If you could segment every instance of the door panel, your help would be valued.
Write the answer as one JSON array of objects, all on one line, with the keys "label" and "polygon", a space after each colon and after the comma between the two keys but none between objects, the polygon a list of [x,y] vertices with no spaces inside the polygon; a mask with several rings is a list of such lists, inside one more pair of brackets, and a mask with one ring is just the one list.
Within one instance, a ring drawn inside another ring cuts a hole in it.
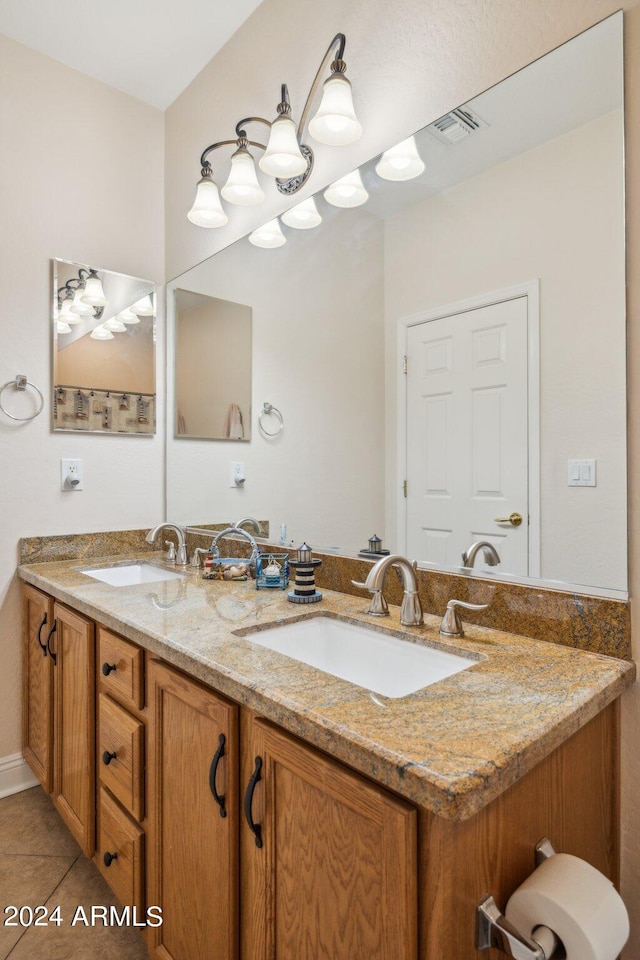
[{"label": "door panel", "polygon": [[50,793],[53,786],[53,682],[52,661],[46,651],[46,639],[53,622],[53,602],[49,597],[28,585],[23,585],[22,592],[23,668],[23,754],[30,767],[46,791]]}]

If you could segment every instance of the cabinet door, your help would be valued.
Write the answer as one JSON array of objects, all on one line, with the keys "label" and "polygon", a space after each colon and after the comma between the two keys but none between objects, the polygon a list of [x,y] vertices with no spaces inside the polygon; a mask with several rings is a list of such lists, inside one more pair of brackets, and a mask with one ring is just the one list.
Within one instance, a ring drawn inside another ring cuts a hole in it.
[{"label": "cabinet door", "polygon": [[86,856],[91,857],[95,849],[95,656],[94,623],[57,603],[54,606],[55,630],[48,645],[54,665],[54,801],[59,812],[80,845]]},{"label": "cabinet door", "polygon": [[[417,810],[339,764],[265,722],[254,721],[250,757],[243,751],[243,768],[250,762],[260,778],[252,795],[250,782],[245,795],[245,815],[247,822],[242,831],[242,953],[246,960],[408,960],[417,958]],[[252,819],[260,834],[253,837],[247,828]]]},{"label": "cabinet door", "polygon": [[164,665],[152,660],[149,665],[148,788],[148,871],[147,903],[163,909],[163,925],[149,932],[151,955],[164,960],[233,960],[237,957],[238,923],[238,830],[239,816],[237,707]]},{"label": "cabinet door", "polygon": [[53,785],[53,682],[52,661],[47,651],[46,640],[53,623],[53,601],[47,596],[29,585],[23,585],[22,594],[23,674],[23,753],[30,767],[46,791],[50,793]]}]

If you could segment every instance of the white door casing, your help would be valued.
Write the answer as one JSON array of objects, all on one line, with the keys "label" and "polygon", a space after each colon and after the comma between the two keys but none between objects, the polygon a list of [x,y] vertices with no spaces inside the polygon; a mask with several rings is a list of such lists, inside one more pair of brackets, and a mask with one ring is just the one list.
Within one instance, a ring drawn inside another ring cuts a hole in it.
[{"label": "white door casing", "polygon": [[[540,574],[539,505],[538,283],[534,282],[407,318],[400,325],[400,349],[407,358],[407,374],[399,388],[399,471],[407,482],[407,497],[400,494],[398,515],[399,549],[409,557],[439,565],[461,565],[461,553],[476,539],[486,539],[495,544],[502,561],[496,572],[535,577]],[[508,516],[516,510],[525,518],[519,527],[497,522],[495,518]],[[482,568],[481,554],[475,567]]]}]

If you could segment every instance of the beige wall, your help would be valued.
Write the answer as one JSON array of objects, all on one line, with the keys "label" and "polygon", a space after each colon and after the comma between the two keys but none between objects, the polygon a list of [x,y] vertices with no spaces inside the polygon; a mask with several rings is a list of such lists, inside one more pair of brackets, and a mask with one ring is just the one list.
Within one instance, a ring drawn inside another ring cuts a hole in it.
[{"label": "beige wall", "polygon": [[88,333],[58,351],[56,355],[55,383],[73,386],[100,388],[108,390],[151,394],[155,392],[155,352],[154,321],[152,317],[141,317],[139,323],[127,327],[125,331],[113,334],[113,340],[95,340]]},{"label": "beige wall", "polygon": [[[309,193],[457,105],[465,101],[621,7],[625,9],[627,234],[627,308],[628,328],[630,492],[630,590],[633,598],[640,592],[640,491],[634,482],[634,468],[640,467],[640,190],[640,7],[637,0],[514,0],[457,0],[403,0],[402,4],[379,0],[360,0],[347,5],[341,0],[299,0],[295,5],[281,0],[266,0],[166,113],[166,232],[167,276],[174,277],[288,206],[272,191],[264,208],[235,211],[225,231],[201,231],[188,223],[185,216],[192,202],[201,149],[215,138],[228,136],[236,120],[247,111],[270,114],[278,101],[278,84],[286,79],[297,111],[307,91],[315,64],[337,29],[347,32],[346,58],[365,135],[354,147],[321,152]],[[640,753],[636,731],[640,728],[640,694],[636,686],[623,697],[622,860],[623,891],[633,915],[633,934],[625,955],[630,960],[640,960]],[[632,606],[635,636],[639,636],[640,623]]]},{"label": "beige wall", "polygon": [[[394,543],[396,503],[397,348],[399,323],[403,318],[531,281],[540,281],[540,373],[541,577],[620,590],[626,589],[626,430],[622,116],[619,110],[520,155],[415,206],[385,224],[385,294],[387,325],[387,538]],[[594,489],[567,486],[567,459],[596,458],[599,481]]]},{"label": "beige wall", "polygon": [[[19,592],[15,574],[18,540],[21,536],[137,527],[157,522],[162,514],[163,439],[55,434],[51,433],[51,258],[61,257],[163,282],[163,117],[162,113],[0,35],[0,129],[4,130],[0,159],[0,285],[2,289],[0,384],[23,372],[44,391],[45,412],[34,422],[20,426],[0,415],[0,648],[3,654],[0,675],[0,758],[20,751],[20,621]],[[65,457],[84,459],[84,492],[61,493],[59,459]]]}]

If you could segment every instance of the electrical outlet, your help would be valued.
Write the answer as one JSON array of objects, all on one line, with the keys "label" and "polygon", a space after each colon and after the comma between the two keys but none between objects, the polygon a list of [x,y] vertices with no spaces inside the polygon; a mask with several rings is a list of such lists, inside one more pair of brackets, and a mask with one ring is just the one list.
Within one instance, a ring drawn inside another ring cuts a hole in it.
[{"label": "electrical outlet", "polygon": [[81,491],[83,488],[83,479],[82,460],[72,459],[61,459],[61,491]]},{"label": "electrical outlet", "polygon": [[246,480],[245,473],[245,466],[243,462],[231,462],[230,467],[230,486],[236,488],[242,488]]}]

